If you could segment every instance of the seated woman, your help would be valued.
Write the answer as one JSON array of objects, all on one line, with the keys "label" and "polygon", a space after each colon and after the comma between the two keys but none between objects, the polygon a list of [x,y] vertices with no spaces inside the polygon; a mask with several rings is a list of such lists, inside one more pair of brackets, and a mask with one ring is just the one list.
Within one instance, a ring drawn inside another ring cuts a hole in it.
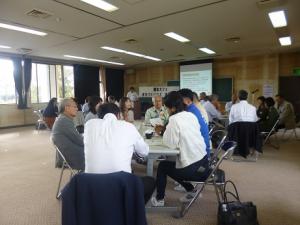
[{"label": "seated woman", "polygon": [[46,123],[50,130],[51,128],[52,130],[53,125],[58,114],[57,99],[58,98],[51,98],[46,108],[44,109],[43,114],[44,119]]},{"label": "seated woman", "polygon": [[120,119],[129,122],[134,122],[134,113],[132,109],[132,104],[131,100],[127,97],[122,97],[119,102],[121,114],[120,112]]},{"label": "seated woman", "polygon": [[77,105],[78,110],[75,117],[73,118],[75,119],[73,119],[76,130],[80,133],[84,133],[84,114],[82,110],[82,108],[77,99],[76,98],[72,98],[73,100]]},{"label": "seated woman", "polygon": [[153,206],[164,206],[164,199],[167,180],[167,175],[183,186],[188,193],[180,201],[188,201],[195,196],[196,192],[193,185],[185,180],[196,180],[200,181],[206,179],[208,175],[208,161],[206,153],[206,146],[203,138],[200,132],[200,126],[196,117],[196,116],[189,112],[184,111],[184,104],[181,96],[177,91],[172,91],[166,97],[165,104],[168,109],[170,117],[169,118],[169,122],[163,135],[163,143],[169,147],[175,149],[179,149],[179,154],[176,161],[164,161],[160,162],[158,167],[156,184],[157,192],[156,197],[152,197],[151,202]]},{"label": "seated woman", "polygon": [[268,110],[265,104],[265,97],[263,96],[261,96],[257,98],[258,104],[259,104],[256,112],[257,116],[259,119],[259,121],[263,121],[266,120],[267,114],[268,114]]},{"label": "seated woman", "polygon": [[263,132],[267,132],[271,131],[272,128],[278,119],[279,118],[279,114],[277,110],[274,106],[275,105],[275,101],[270,97],[269,97],[265,99],[265,101],[267,109],[267,113],[266,120],[260,121],[259,122],[260,131]]},{"label": "seated woman", "polygon": [[98,96],[91,96],[89,100],[90,100],[88,104],[89,108],[89,111],[87,115],[85,116],[84,120],[85,124],[88,120],[98,118],[97,111],[98,107],[101,105],[103,100]]}]

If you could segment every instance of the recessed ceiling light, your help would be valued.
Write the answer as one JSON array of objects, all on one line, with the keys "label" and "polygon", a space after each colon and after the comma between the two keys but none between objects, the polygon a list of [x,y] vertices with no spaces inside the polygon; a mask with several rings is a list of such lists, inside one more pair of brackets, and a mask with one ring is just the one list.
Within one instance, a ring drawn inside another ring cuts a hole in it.
[{"label": "recessed ceiling light", "polygon": [[105,46],[102,46],[101,48],[107,50],[113,51],[126,54],[131,55],[138,57],[149,59],[155,61],[161,61],[161,59],[150,56],[145,55],[138,53],[130,51],[128,51],[121,49]]},{"label": "recessed ceiling light", "polygon": [[108,12],[112,12],[119,9],[115,6],[105,1],[101,0],[80,0],[86,3],[101,9],[106,11]]},{"label": "recessed ceiling light", "polygon": [[8,49],[12,48],[10,46],[0,45],[0,48]]},{"label": "recessed ceiling light", "polygon": [[116,65],[124,65],[126,64],[116,62],[101,60],[97,59],[89,58],[78,56],[68,55],[64,55],[64,57],[70,58],[83,60],[96,62],[105,63]]},{"label": "recessed ceiling light", "polygon": [[283,37],[279,38],[279,43],[280,41],[281,46],[286,46],[291,45],[291,37],[289,36],[285,37]]},{"label": "recessed ceiling light", "polygon": [[43,36],[47,35],[47,33],[34,30],[18,26],[2,23],[0,23],[0,28],[2,28],[18,31],[32,34],[36,35]]},{"label": "recessed ceiling light", "polygon": [[165,33],[164,35],[174,39],[181,42],[189,42],[190,40],[180,35],[173,32],[167,32],[169,33]]},{"label": "recessed ceiling light", "polygon": [[214,54],[217,53],[207,48],[199,48],[199,50],[208,54]]},{"label": "recessed ceiling light", "polygon": [[287,26],[287,23],[284,11],[282,10],[280,11],[271,12],[268,14],[272,24],[274,28],[277,28]]}]

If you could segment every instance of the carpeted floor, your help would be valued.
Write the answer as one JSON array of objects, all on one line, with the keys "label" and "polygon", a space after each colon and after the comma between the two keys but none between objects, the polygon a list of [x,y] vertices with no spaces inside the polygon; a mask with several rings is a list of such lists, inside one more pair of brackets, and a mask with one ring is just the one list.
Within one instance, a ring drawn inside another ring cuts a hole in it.
[{"label": "carpeted floor", "polygon": [[[50,143],[49,138],[50,133],[47,131],[35,132],[31,127],[0,130],[0,225],[60,225],[61,203],[55,198],[55,194],[60,170],[54,168],[54,150]],[[259,221],[261,225],[300,225],[300,147],[300,142],[292,138],[288,141],[282,143],[279,151],[268,146],[264,147],[265,152],[256,163],[250,162],[239,162],[225,161],[222,167],[226,172],[226,176],[236,182],[242,201],[252,200],[258,207]],[[186,216],[181,219],[175,219],[168,213],[149,212],[147,216],[149,225],[212,225],[216,225],[217,201],[211,186],[204,191],[202,198],[198,199]],[[170,181],[168,185],[167,197],[166,201],[168,205],[176,204],[181,193],[173,191],[174,184]],[[135,170],[139,172],[145,171],[142,166],[135,166]]]}]

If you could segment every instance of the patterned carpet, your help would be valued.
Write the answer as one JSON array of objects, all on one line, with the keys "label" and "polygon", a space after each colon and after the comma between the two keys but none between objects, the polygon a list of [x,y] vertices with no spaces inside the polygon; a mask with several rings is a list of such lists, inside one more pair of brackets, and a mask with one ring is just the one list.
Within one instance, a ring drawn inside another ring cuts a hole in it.
[{"label": "patterned carpet", "polygon": [[[31,127],[0,130],[0,225],[60,225],[61,203],[55,198],[55,194],[60,170],[54,168],[54,150],[50,144],[48,131],[35,132]],[[258,207],[259,221],[261,225],[300,225],[300,196],[299,192],[300,180],[300,142],[292,138],[290,140],[282,143],[279,151],[266,145],[264,153],[256,163],[225,161],[222,167],[226,172],[226,176],[236,182],[242,201],[253,201]],[[198,199],[184,218],[180,219],[173,218],[170,213],[148,212],[147,216],[149,225],[216,225],[217,201],[213,190],[210,186],[204,192],[202,198]],[[169,180],[166,201],[168,205],[176,205],[181,193],[173,191],[174,183]],[[139,173],[146,171],[144,167],[139,165],[134,168]]]}]

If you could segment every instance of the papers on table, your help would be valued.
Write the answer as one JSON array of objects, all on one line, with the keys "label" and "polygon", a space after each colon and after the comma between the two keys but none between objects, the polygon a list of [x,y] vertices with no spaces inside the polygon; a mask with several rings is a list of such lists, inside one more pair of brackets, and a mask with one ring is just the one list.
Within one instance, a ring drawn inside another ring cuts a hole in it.
[{"label": "papers on table", "polygon": [[162,118],[152,118],[154,119],[150,119],[150,123],[154,128],[156,125],[160,125],[163,126],[164,123],[163,122],[161,119]]}]

